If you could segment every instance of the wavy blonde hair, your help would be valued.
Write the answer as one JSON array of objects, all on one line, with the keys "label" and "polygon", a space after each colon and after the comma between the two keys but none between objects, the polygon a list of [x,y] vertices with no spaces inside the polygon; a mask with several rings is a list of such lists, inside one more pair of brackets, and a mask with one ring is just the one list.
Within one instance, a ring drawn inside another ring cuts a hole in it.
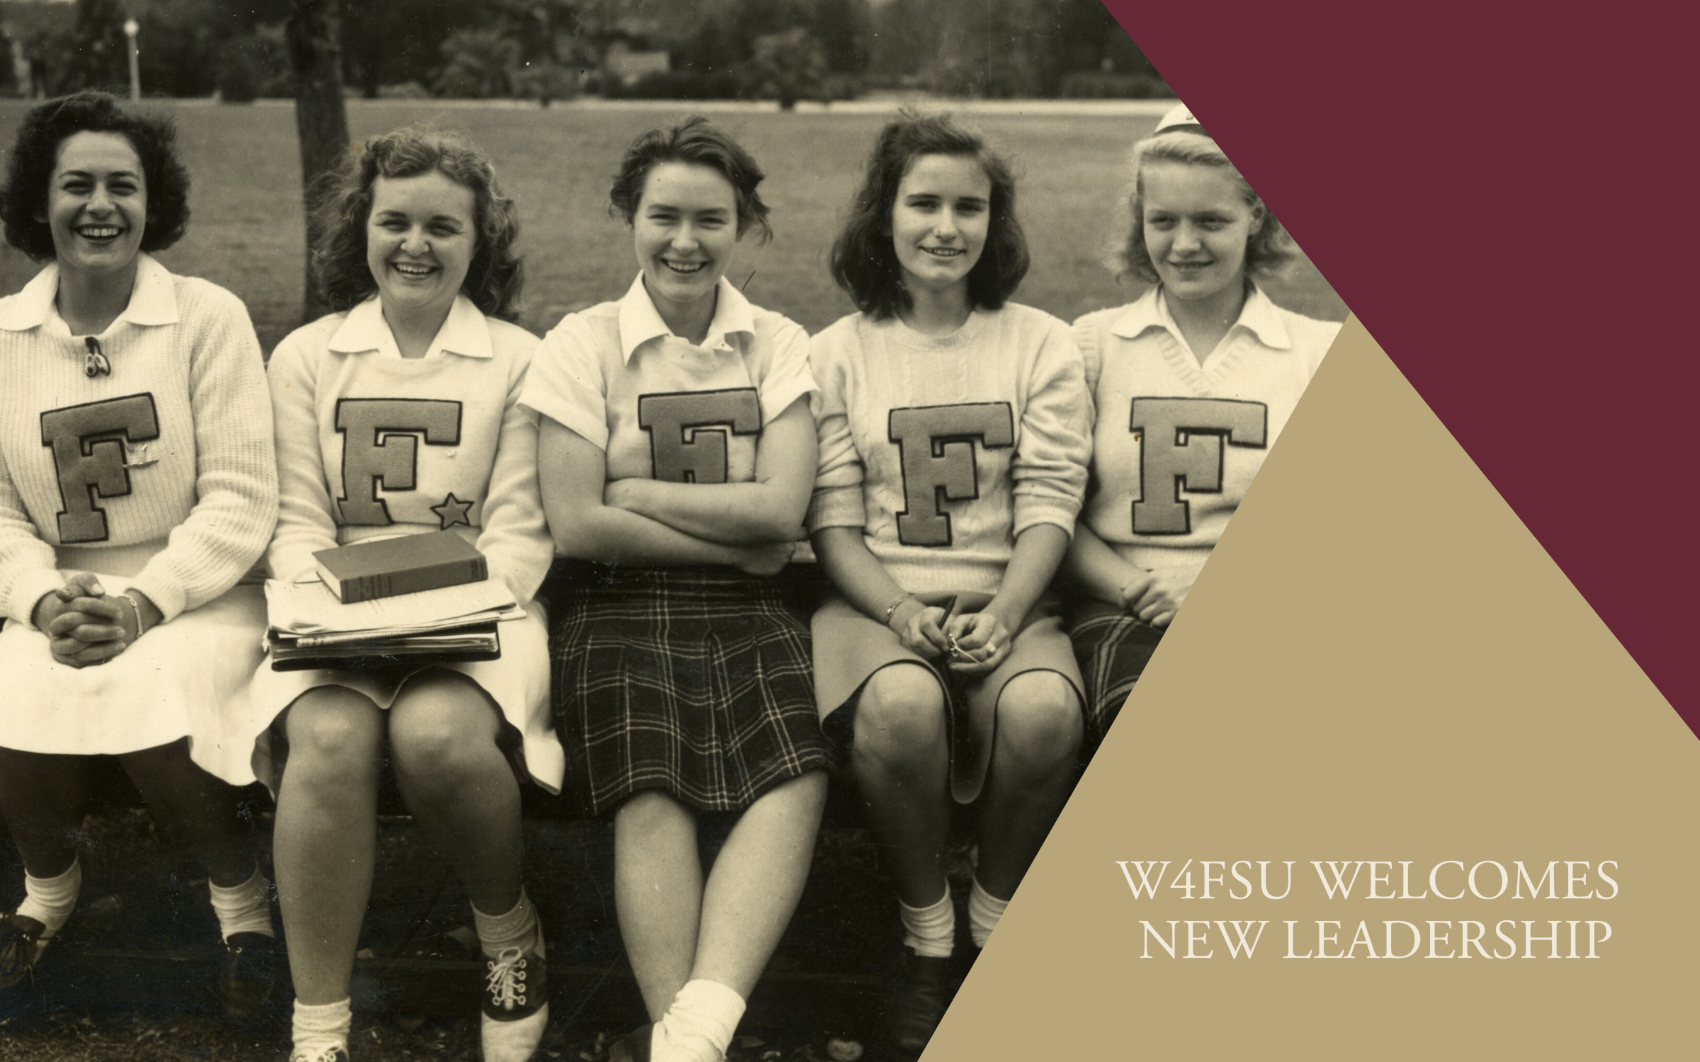
[{"label": "wavy blonde hair", "polygon": [[1262,222],[1248,240],[1244,264],[1247,274],[1266,277],[1277,274],[1293,259],[1295,252],[1291,237],[1213,139],[1203,133],[1188,131],[1165,131],[1136,142],[1130,156],[1133,178],[1126,199],[1130,214],[1127,237],[1112,252],[1109,264],[1118,277],[1135,277],[1153,284],[1160,279],[1151,262],[1143,231],[1143,167],[1147,162],[1166,161],[1223,170],[1236,185],[1245,203]]}]

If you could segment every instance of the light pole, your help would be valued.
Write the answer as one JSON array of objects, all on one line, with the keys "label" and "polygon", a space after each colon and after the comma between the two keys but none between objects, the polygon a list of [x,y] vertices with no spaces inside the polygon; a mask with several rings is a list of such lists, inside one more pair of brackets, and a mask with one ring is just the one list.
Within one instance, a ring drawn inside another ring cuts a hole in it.
[{"label": "light pole", "polygon": [[138,43],[139,23],[133,17],[125,21],[123,28],[127,42],[128,63],[130,87],[130,98],[133,102],[141,99],[139,71]]}]

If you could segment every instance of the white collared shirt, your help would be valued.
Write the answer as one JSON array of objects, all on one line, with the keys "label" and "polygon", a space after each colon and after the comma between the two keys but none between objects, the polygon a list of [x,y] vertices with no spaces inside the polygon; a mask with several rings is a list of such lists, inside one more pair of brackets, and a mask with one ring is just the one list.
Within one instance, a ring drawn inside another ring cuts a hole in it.
[{"label": "white collared shirt", "polygon": [[[421,361],[446,353],[489,360],[493,355],[488,321],[467,296],[460,294]],[[391,329],[383,315],[380,301],[375,295],[351,309],[328,343],[329,350],[351,354],[372,351],[398,358],[402,356]]]},{"label": "white collared shirt", "polygon": [[1163,329],[1170,333],[1203,368],[1209,369],[1213,360],[1219,360],[1237,347],[1235,341],[1242,329],[1264,347],[1275,350],[1290,350],[1293,344],[1278,307],[1255,284],[1248,295],[1239,316],[1214,350],[1201,359],[1191,348],[1167,304],[1166,294],[1160,284],[1148,290],[1141,298],[1123,308],[1111,327],[1112,334],[1125,339],[1136,339],[1147,329]]},{"label": "white collared shirt", "polygon": [[[102,340],[122,324],[144,327],[168,325],[180,321],[173,275],[153,257],[143,252],[137,255],[137,268],[130,298],[126,307],[97,338]],[[47,326],[47,334],[69,339],[74,337],[56,307],[60,270],[57,261],[48,264],[18,293],[0,304],[0,329],[18,331]]]},{"label": "white collared shirt", "polygon": [[[808,339],[801,327],[781,315],[754,306],[723,277],[719,284],[715,313],[704,341],[695,345],[669,331],[638,276],[623,298],[568,315],[544,338],[522,401],[526,406],[554,420],[605,451],[608,481],[632,477],[657,478],[657,456],[663,472],[686,467],[697,436],[713,431],[714,474],[729,482],[748,482],[754,479],[756,446],[761,430],[798,399],[817,390],[808,365]],[[713,481],[698,474],[691,465],[693,482]],[[719,458],[719,440],[724,438],[724,460]],[[655,430],[671,424],[670,434]]]},{"label": "white collared shirt", "polygon": [[[628,365],[635,351],[653,339],[675,338],[649,297],[641,273],[618,304],[620,340],[623,359]],[[705,350],[721,352],[735,351],[732,337],[739,335],[753,336],[756,330],[753,305],[723,276],[717,285],[715,310],[703,342],[695,345]]]}]

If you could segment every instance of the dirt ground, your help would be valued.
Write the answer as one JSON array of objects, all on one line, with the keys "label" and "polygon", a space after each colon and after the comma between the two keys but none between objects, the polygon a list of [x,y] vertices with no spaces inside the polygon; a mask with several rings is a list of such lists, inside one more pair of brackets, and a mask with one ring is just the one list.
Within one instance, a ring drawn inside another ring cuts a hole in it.
[{"label": "dirt ground", "polygon": [[[288,1052],[288,972],[280,967],[275,1005],[248,1029],[229,1026],[212,995],[214,923],[200,875],[115,781],[101,808],[86,820],[83,847],[85,883],[79,911],[44,958],[35,978],[0,994],[0,1062],[116,1062],[197,1059],[282,1061]],[[738,1062],[875,1062],[878,1026],[898,937],[895,904],[867,832],[844,823],[848,801],[835,799],[797,915],[751,1002],[728,1059]],[[353,986],[356,1062],[477,1058],[477,992],[482,979],[464,893],[404,815],[391,815],[381,823],[379,865]],[[646,1019],[622,949],[612,906],[612,837],[605,825],[575,817],[564,807],[534,795],[527,816],[528,887],[548,932],[552,1020],[538,1059],[602,1062],[611,1043]],[[0,903],[9,909],[20,899],[21,871],[9,842],[0,841]],[[269,820],[262,797],[254,802],[259,845],[268,855]],[[704,823],[704,857],[710,859],[728,823]],[[969,865],[961,851],[953,878],[965,890]]]}]

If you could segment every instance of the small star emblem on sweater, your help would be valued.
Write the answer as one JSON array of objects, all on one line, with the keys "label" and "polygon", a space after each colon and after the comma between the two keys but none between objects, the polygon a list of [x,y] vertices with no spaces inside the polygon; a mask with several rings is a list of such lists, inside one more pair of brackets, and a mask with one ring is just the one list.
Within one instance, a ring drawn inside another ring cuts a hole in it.
[{"label": "small star emblem on sweater", "polygon": [[446,530],[456,525],[472,526],[467,514],[475,502],[459,500],[451,491],[445,498],[442,504],[430,507],[432,512],[440,517],[440,529]]}]

